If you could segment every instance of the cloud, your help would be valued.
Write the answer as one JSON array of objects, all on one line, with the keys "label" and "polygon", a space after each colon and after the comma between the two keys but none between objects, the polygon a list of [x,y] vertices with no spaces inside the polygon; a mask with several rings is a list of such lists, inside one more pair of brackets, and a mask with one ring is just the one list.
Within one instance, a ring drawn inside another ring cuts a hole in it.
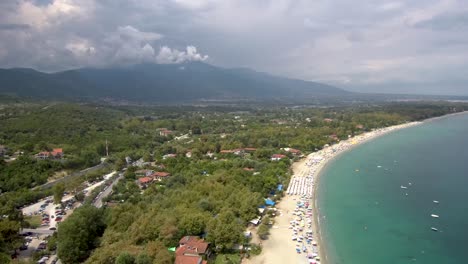
[{"label": "cloud", "polygon": [[383,4],[378,7],[378,10],[383,11],[392,11],[400,9],[403,7],[404,7],[404,3],[400,2],[388,2]]},{"label": "cloud", "polygon": [[158,55],[156,56],[156,60],[158,63],[165,64],[180,63],[190,61],[204,61],[208,59],[208,55],[202,55],[198,53],[196,47],[192,46],[187,46],[185,51],[180,51],[176,49],[172,49],[166,46],[162,46],[160,50]]},{"label": "cloud", "polygon": [[26,30],[30,29],[30,26],[26,24],[0,24],[0,30]]},{"label": "cloud", "polygon": [[393,84],[405,83],[404,87],[433,87],[451,78],[453,85],[468,84],[468,77],[465,70],[468,66],[468,35],[463,33],[467,28],[468,5],[466,1],[446,0],[417,0],[411,1],[389,0],[364,0],[357,2],[346,0],[264,0],[260,1],[242,0],[135,0],[6,0],[0,3],[0,67],[32,67],[46,71],[54,71],[78,67],[115,65],[146,62],[159,63],[178,63],[186,61],[206,61],[224,67],[250,67],[258,70],[300,79],[321,81],[355,90],[390,91]]},{"label": "cloud", "polygon": [[152,32],[143,32],[129,25],[121,27],[118,27],[117,31],[120,37],[123,39],[130,41],[140,42],[147,41],[145,42],[161,39],[163,36],[160,34]]}]

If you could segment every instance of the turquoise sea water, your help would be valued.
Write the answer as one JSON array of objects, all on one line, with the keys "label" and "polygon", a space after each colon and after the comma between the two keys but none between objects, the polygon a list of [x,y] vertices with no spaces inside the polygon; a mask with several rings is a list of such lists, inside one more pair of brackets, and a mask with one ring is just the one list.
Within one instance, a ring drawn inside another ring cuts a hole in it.
[{"label": "turquoise sea water", "polygon": [[[374,264],[425,263],[463,264],[468,262],[468,113],[430,121],[421,125],[397,131],[370,141],[340,155],[323,170],[319,180],[318,203],[320,214],[320,222],[328,258],[330,264],[341,263]],[[437,214],[441,218],[432,218],[430,214]],[[440,232],[431,231],[431,227],[436,227]],[[401,189],[402,184],[408,189]],[[439,200],[439,205],[432,201]]]}]

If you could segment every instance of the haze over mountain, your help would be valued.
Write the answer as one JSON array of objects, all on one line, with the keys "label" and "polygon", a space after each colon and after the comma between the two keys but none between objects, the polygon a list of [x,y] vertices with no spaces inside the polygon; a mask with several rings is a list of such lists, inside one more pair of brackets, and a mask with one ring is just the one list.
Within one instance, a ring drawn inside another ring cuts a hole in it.
[{"label": "haze over mountain", "polygon": [[111,98],[119,100],[160,103],[165,102],[183,102],[200,100],[241,99],[253,100],[290,99],[294,100],[321,97],[328,97],[348,95],[352,93],[335,87],[320,83],[278,77],[244,68],[232,69],[219,68],[202,62],[190,62],[179,64],[141,64],[109,68],[85,68],[54,73],[46,73],[24,68],[0,69],[0,93],[18,96],[48,99],[86,99]]},{"label": "haze over mountain", "polygon": [[148,63],[178,63],[186,61],[204,61],[214,65],[227,68],[248,67],[259,71],[286,77],[327,83],[351,91],[378,93],[432,94],[449,95],[468,95],[468,76],[466,72],[468,65],[468,34],[463,34],[468,28],[468,2],[452,0],[419,0],[409,1],[387,0],[363,0],[358,2],[346,0],[309,1],[277,0],[248,1],[230,0],[150,0],[126,1],[63,0],[2,0],[0,4],[0,68],[34,68],[47,73],[86,67],[114,67],[118,65]]}]

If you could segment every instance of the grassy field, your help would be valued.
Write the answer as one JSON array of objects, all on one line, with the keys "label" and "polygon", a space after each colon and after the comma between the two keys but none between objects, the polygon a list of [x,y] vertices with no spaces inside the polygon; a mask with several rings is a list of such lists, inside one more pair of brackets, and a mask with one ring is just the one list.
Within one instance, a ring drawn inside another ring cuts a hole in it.
[{"label": "grassy field", "polygon": [[239,264],[241,263],[241,259],[239,255],[237,254],[221,254],[223,255],[218,255],[216,258],[215,264]]},{"label": "grassy field", "polygon": [[29,222],[31,228],[36,228],[40,226],[42,222],[42,219],[40,215],[35,215],[31,216],[25,216],[25,221]]}]

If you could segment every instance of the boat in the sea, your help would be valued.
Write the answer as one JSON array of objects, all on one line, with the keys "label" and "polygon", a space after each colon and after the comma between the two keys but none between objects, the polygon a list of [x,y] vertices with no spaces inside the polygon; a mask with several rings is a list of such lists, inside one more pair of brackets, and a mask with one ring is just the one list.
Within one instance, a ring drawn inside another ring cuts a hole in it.
[{"label": "boat in the sea", "polygon": [[402,185],[402,186],[399,187],[402,189],[407,189],[407,187]]},{"label": "boat in the sea", "polygon": [[433,227],[431,227],[431,230],[437,232],[439,230],[437,228]]},{"label": "boat in the sea", "polygon": [[439,218],[439,215],[435,214],[431,214],[431,217],[435,218]]},{"label": "boat in the sea", "polygon": [[433,200],[433,204],[434,203],[438,204],[440,202],[436,200]]}]

